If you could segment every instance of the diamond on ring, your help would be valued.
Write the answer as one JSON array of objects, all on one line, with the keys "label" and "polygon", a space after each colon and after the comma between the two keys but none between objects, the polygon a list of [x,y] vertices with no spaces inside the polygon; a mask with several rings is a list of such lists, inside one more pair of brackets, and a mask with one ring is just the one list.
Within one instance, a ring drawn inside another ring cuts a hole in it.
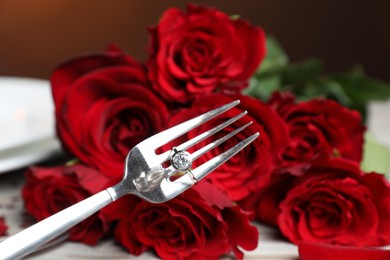
[{"label": "diamond on ring", "polygon": [[172,149],[173,153],[171,157],[171,161],[172,165],[176,170],[181,171],[186,171],[190,169],[192,165],[192,161],[190,153],[189,153],[186,151],[179,151],[175,148]]}]

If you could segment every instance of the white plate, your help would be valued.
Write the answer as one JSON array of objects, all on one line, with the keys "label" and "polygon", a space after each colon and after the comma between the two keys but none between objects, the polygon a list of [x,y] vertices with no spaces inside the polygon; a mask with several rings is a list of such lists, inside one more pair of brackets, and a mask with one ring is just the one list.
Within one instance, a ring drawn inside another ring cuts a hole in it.
[{"label": "white plate", "polygon": [[368,106],[368,128],[378,139],[382,143],[390,147],[390,125],[389,121],[390,117],[389,115],[390,111],[390,99],[386,101],[382,101],[370,102]]},{"label": "white plate", "polygon": [[50,90],[49,82],[45,80],[10,77],[0,77],[0,173],[15,169],[20,168],[47,158],[60,150],[59,143],[55,136],[55,132],[54,107]]}]

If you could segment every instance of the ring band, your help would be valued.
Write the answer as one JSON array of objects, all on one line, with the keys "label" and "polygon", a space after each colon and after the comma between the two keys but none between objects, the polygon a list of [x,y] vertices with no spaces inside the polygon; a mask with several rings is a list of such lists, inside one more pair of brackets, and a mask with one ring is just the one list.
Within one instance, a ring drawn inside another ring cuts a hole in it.
[{"label": "ring band", "polygon": [[191,178],[194,183],[197,183],[198,181],[198,180],[194,175],[190,169],[189,170],[188,168],[187,173]]}]

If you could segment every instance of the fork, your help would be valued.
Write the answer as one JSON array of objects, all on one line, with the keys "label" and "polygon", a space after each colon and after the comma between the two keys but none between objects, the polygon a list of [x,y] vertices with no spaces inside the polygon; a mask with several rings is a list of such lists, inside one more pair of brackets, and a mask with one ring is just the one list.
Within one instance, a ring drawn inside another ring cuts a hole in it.
[{"label": "fork", "polygon": [[[236,100],[166,130],[146,139],[131,149],[126,158],[123,179],[119,183],[92,196],[57,213],[14,235],[0,243],[0,259],[18,259],[27,255],[60,235],[72,227],[114,201],[127,194],[133,194],[152,203],[161,203],[171,199],[188,189],[253,141],[259,136],[258,132],[241,141],[231,148],[194,169],[190,169],[192,162],[207,152],[224,142],[251,124],[251,122],[240,127],[220,138],[204,146],[191,154],[185,151],[193,146],[218,132],[247,114],[245,111],[213,128],[200,134],[193,138],[188,140],[169,151],[157,155],[156,150],[193,129],[229,110],[241,102]],[[173,181],[169,178],[179,172],[183,174]],[[170,166],[162,165],[170,161]]]}]

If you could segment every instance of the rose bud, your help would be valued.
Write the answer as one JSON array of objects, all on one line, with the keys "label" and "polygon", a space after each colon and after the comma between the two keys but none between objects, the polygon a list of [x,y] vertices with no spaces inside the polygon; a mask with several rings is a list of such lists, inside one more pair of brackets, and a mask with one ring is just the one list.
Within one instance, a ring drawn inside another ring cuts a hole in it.
[{"label": "rose bud", "polygon": [[[243,254],[238,247],[248,250],[252,250],[256,248],[258,241],[258,232],[256,227],[250,225],[250,217],[237,206],[233,206],[233,202],[215,187],[206,182],[200,182],[195,186],[170,201],[159,204],[153,204],[131,196],[124,197],[122,201],[123,208],[121,217],[115,231],[115,239],[127,249],[130,253],[138,255],[152,248],[161,259],[216,259],[233,251],[237,258],[241,259]],[[130,211],[128,205],[133,205]]]},{"label": "rose bud", "polygon": [[121,180],[125,158],[131,148],[151,135],[161,130],[165,125],[169,113],[165,104],[151,89],[147,80],[145,67],[112,46],[106,53],[79,57],[64,63],[55,70],[51,78],[52,89],[56,112],[56,123],[59,136],[65,148],[84,163],[97,168],[104,174],[117,181]]},{"label": "rose bud", "polygon": [[[22,190],[22,194],[27,212],[33,216],[38,221],[42,220],[106,188],[109,186],[110,180],[102,174],[91,168],[80,164],[76,164],[71,166],[43,167],[31,167],[26,173],[26,182]],[[106,215],[101,212],[98,212],[74,227],[69,232],[71,240],[79,241],[90,245],[94,245],[105,235],[109,228],[110,222]]]},{"label": "rose bud", "polygon": [[284,198],[279,205],[280,212],[277,218],[278,225],[283,234],[293,243],[297,243],[301,241],[342,245],[367,246],[378,246],[390,244],[390,190],[390,185],[383,175],[373,173],[365,174],[360,171],[358,164],[349,160],[333,158],[316,162],[309,168],[304,176],[297,177],[293,180]]},{"label": "rose bud", "polygon": [[274,94],[269,103],[285,120],[289,127],[290,140],[283,151],[280,155],[281,164],[280,169],[288,168],[288,172],[298,175],[302,174],[304,170],[310,163],[313,160],[320,157],[339,157],[349,159],[358,162],[362,159],[363,137],[365,130],[360,114],[356,111],[347,108],[332,100],[320,99],[314,99],[306,102],[294,103],[292,94],[281,93],[283,94]]},{"label": "rose bud", "polygon": [[266,45],[264,31],[259,27],[255,27],[242,18],[233,19],[226,14],[214,8],[205,7],[189,4],[186,13],[177,8],[171,8],[165,11],[157,26],[150,28],[149,58],[147,64],[149,71],[149,76],[153,83],[153,88],[167,100],[180,103],[186,103],[203,94],[213,92],[218,88],[229,93],[235,93],[247,86],[249,79],[257,68],[264,57]]}]

